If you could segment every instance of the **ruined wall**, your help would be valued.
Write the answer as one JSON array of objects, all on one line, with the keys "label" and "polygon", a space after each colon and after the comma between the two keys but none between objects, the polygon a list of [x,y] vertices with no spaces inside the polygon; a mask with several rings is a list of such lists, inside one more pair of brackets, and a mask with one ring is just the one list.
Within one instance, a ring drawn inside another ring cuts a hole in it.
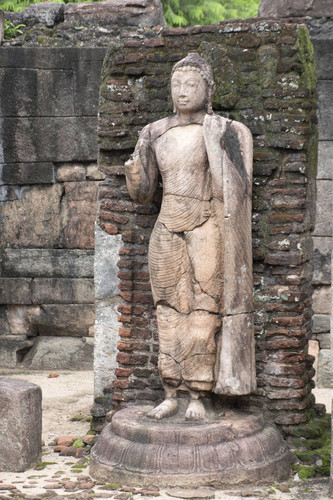
[{"label": "ruined wall", "polygon": [[[156,366],[158,349],[156,327],[147,264],[147,243],[159,209],[161,193],[148,206],[138,206],[130,199],[126,188],[123,167],[137,140],[138,131],[147,123],[172,113],[169,78],[172,65],[190,51],[196,50],[213,65],[217,86],[213,105],[216,112],[245,123],[252,131],[254,138],[253,235],[258,393],[241,401],[243,405],[264,407],[276,422],[286,427],[305,421],[307,409],[314,403],[311,395],[312,359],[306,351],[311,332],[311,308],[312,250],[313,204],[317,143],[315,111],[315,78],[312,47],[304,24],[250,20],[242,22],[224,22],[214,26],[179,29],[164,29],[161,33],[146,30],[144,38],[134,34],[112,41],[104,63],[99,111],[99,167],[108,176],[99,189],[99,226],[105,240],[120,250],[109,268],[109,272],[118,268],[119,295],[115,299],[114,290],[107,291],[98,306],[101,315],[109,307],[114,309],[118,300],[119,330],[114,322],[113,335],[118,351],[108,373],[109,384],[96,400],[96,415],[100,417],[113,398],[113,409],[136,402],[155,401],[161,394]],[[98,342],[105,341],[101,327]]]},{"label": "ruined wall", "polygon": [[331,387],[333,383],[332,370],[330,354],[330,322],[331,300],[331,259],[332,237],[332,183],[333,161],[333,66],[332,61],[333,39],[333,3],[328,0],[316,0],[310,3],[303,0],[297,0],[273,2],[269,0],[262,0],[258,15],[265,17],[283,18],[289,16],[306,16],[305,21],[308,27],[311,40],[314,46],[317,78],[318,108],[318,130],[319,136],[316,205],[316,221],[313,233],[314,252],[313,299],[314,320],[313,331],[313,340],[318,342],[319,354],[316,381],[317,387]]},{"label": "ruined wall", "polygon": [[101,67],[111,37],[118,37],[126,24],[132,26],[127,29],[143,30],[136,25],[142,23],[151,26],[164,22],[160,3],[156,0],[141,0],[121,1],[115,0],[106,4],[41,4],[33,5],[21,12],[5,13],[5,18],[16,24],[24,23],[23,34],[11,40],[4,40],[0,49],[0,193],[1,197],[0,332],[0,367],[23,366],[40,369],[90,369],[93,363],[94,307],[94,230],[97,202],[97,185],[106,176],[97,170],[97,117]]}]

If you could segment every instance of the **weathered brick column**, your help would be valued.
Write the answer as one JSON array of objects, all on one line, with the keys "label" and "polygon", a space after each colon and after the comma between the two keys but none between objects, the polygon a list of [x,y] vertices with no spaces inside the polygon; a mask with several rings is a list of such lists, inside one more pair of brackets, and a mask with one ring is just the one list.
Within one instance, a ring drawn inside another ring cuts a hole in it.
[{"label": "weathered brick column", "polygon": [[169,78],[172,65],[191,51],[198,51],[214,68],[217,89],[214,100],[215,112],[243,122],[251,129],[254,137],[254,167],[253,232],[258,393],[239,401],[241,405],[263,408],[288,432],[288,426],[306,421],[308,408],[312,405],[311,387],[312,359],[306,352],[311,330],[311,279],[312,275],[310,231],[313,225],[313,199],[317,143],[315,115],[315,77],[312,48],[306,27],[300,23],[249,20],[221,23],[217,25],[184,29],[147,30],[130,35],[124,32],[117,41],[112,42],[104,62],[99,111],[99,167],[108,176],[99,189],[99,225],[111,242],[120,236],[122,241],[117,258],[119,286],[119,326],[112,333],[118,341],[116,361],[110,369],[106,395],[113,395],[113,409],[138,402],[154,401],[160,397],[160,384],[156,367],[158,347],[156,324],[147,268],[147,245],[159,208],[161,193],[148,206],[138,206],[130,200],[125,183],[123,165],[135,146],[138,131],[147,123],[172,114]]}]

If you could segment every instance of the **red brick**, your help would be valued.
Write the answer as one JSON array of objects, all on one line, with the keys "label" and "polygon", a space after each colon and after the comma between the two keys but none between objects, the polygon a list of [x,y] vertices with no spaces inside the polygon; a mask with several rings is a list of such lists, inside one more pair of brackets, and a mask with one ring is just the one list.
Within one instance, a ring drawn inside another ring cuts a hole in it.
[{"label": "red brick", "polygon": [[152,303],[153,299],[151,294],[137,293],[133,293],[133,302],[146,303]]},{"label": "red brick", "polygon": [[117,320],[119,321],[117,322],[127,323],[131,323],[131,316],[121,315],[122,316],[118,316]]},{"label": "red brick", "polygon": [[303,324],[304,320],[305,319],[301,316],[296,316],[292,317],[276,317],[272,319],[272,322],[277,324],[281,326],[292,326],[290,327],[296,326],[300,326]]},{"label": "red brick", "polygon": [[131,302],[132,300],[132,293],[130,292],[121,292],[119,293],[120,297],[121,297],[127,302]]},{"label": "red brick", "polygon": [[131,280],[133,275],[133,272],[131,271],[125,271],[121,270],[123,271],[119,271],[117,275],[119,279],[124,280]]},{"label": "red brick", "polygon": [[160,38],[152,38],[144,41],[144,46],[147,47],[161,47],[165,45],[164,41]]},{"label": "red brick", "polygon": [[131,314],[132,312],[132,305],[126,305],[122,304],[118,306],[118,310],[120,313],[127,314]]},{"label": "red brick", "polygon": [[134,265],[135,261],[132,259],[119,259],[117,263],[117,265],[119,268],[123,268],[132,269]]},{"label": "red brick", "polygon": [[188,28],[164,28],[162,34],[163,32],[163,36],[181,36],[188,35],[190,32]]},{"label": "red brick", "polygon": [[127,380],[123,380],[115,379],[113,383],[114,387],[120,389],[124,389],[128,387],[129,385],[129,381]]},{"label": "red brick", "polygon": [[144,57],[142,53],[132,53],[128,54],[121,54],[114,57],[114,63],[118,65],[121,64],[135,63],[143,59]]},{"label": "red brick", "polygon": [[133,370],[131,369],[119,368],[119,367],[115,369],[115,375],[118,377],[129,377],[133,372]]},{"label": "red brick", "polygon": [[108,234],[113,235],[114,235],[118,234],[119,230],[117,226],[112,225],[108,224],[105,225],[105,230]]},{"label": "red brick", "polygon": [[133,289],[133,282],[131,281],[122,281],[118,284],[118,288],[123,291],[129,291]]},{"label": "red brick", "polygon": [[287,224],[288,225],[280,226],[282,225],[277,226],[273,226],[269,227],[269,234],[271,235],[284,234],[288,234],[292,233],[292,226]]},{"label": "red brick", "polygon": [[132,332],[132,330],[128,328],[121,328],[123,327],[119,328],[119,336],[122,337],[130,337]]},{"label": "red brick", "polygon": [[299,213],[297,214],[285,213],[281,213],[279,214],[273,214],[269,216],[267,220],[272,223],[274,224],[296,222],[303,222],[304,218],[303,214]]}]

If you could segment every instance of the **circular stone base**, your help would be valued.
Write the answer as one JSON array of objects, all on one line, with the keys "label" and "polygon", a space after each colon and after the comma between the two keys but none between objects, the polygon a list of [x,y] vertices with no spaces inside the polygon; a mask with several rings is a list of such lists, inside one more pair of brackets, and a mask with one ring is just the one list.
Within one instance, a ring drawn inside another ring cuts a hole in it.
[{"label": "circular stone base", "polygon": [[189,422],[184,420],[184,416],[179,415],[158,421],[150,419],[145,416],[152,407],[142,406],[133,406],[117,412],[110,423],[104,429],[91,452],[90,473],[95,478],[128,485],[153,486],[159,487],[178,486],[184,487],[203,486],[223,487],[241,483],[266,483],[272,481],[283,480],[289,478],[291,461],[290,453],[277,428],[273,425],[264,421],[262,415],[231,410],[222,417],[214,415],[200,422]]}]

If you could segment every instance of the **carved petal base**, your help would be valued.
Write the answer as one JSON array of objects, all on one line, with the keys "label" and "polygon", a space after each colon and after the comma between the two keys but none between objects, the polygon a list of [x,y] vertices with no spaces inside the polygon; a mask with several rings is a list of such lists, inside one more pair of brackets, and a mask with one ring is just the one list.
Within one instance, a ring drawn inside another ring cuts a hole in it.
[{"label": "carved petal base", "polygon": [[152,407],[136,406],[119,411],[113,418],[111,423],[106,426],[91,453],[90,472],[93,477],[111,482],[117,482],[125,485],[166,487],[171,486],[191,487],[196,486],[205,486],[222,487],[242,483],[264,483],[287,479],[290,473],[291,458],[290,453],[277,428],[271,424],[265,422],[261,415],[245,413],[231,410],[223,417],[210,418],[200,423],[190,423],[174,416],[160,421],[153,421],[145,416]]}]

